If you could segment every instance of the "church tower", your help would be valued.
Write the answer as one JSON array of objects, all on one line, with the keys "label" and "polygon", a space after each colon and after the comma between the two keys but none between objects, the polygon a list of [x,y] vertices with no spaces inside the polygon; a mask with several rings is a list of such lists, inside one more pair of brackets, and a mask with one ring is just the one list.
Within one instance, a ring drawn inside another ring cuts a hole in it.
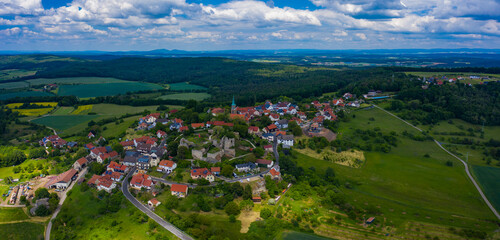
[{"label": "church tower", "polygon": [[236,106],[234,96],[233,94],[233,98],[231,108],[231,114],[236,114]]}]

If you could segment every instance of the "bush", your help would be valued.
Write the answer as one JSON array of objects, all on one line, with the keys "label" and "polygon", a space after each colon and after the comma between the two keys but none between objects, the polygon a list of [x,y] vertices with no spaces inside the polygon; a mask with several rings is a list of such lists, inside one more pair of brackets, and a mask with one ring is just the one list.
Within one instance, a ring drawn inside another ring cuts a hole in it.
[{"label": "bush", "polygon": [[267,218],[271,217],[272,213],[271,210],[267,209],[269,208],[266,208],[262,209],[260,213],[260,217],[264,219],[269,219]]},{"label": "bush", "polygon": [[446,162],[446,166],[451,167],[453,167],[453,162],[449,160],[447,161]]},{"label": "bush", "polygon": [[239,215],[240,213],[240,209],[238,205],[233,201],[230,201],[224,208],[225,212],[229,215]]}]

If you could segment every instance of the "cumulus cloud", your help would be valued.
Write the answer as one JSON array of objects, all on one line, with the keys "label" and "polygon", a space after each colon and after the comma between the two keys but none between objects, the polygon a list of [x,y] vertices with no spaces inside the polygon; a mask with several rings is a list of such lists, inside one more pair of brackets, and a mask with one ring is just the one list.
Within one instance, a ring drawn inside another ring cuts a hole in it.
[{"label": "cumulus cloud", "polygon": [[43,9],[41,2],[41,0],[0,0],[0,15],[4,15],[35,14],[41,12]]}]

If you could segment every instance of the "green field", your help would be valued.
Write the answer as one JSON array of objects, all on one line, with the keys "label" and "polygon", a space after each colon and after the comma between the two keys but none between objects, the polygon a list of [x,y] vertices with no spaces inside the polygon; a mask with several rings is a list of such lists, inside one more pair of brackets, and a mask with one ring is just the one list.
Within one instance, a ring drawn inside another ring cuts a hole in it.
[{"label": "green field", "polygon": [[101,115],[111,115],[120,116],[126,114],[133,114],[142,112],[145,110],[152,111],[152,112],[156,111],[156,110],[158,106],[154,105],[155,106],[143,106],[137,107],[124,105],[106,104],[95,104],[97,105],[93,105],[92,112],[94,112]]},{"label": "green field", "polygon": [[71,85],[60,85],[58,95],[63,96],[73,95],[82,98],[88,98],[102,96],[111,96],[120,94],[124,94],[128,92],[132,92],[150,90],[163,89],[160,85],[150,83],[132,82],[122,82],[118,83],[113,83],[93,84]]},{"label": "green field", "polygon": [[20,222],[22,223],[0,224],[0,234],[2,239],[9,240],[44,240],[44,231],[45,227],[44,224],[39,223],[25,222]]},{"label": "green field", "polygon": [[[495,81],[499,79],[500,79],[500,74],[475,73],[457,72],[405,72],[405,74],[409,75],[413,75],[421,77],[440,77],[445,76],[448,78],[453,78],[462,77],[465,79],[459,80],[462,83],[468,83],[477,84],[484,81]],[[491,77],[487,80],[474,79],[470,79],[469,76]]]},{"label": "green field", "polygon": [[0,100],[5,100],[18,97],[33,97],[50,96],[54,96],[53,94],[45,92],[27,91],[22,92],[6,93],[0,94]]},{"label": "green field", "polygon": [[[397,147],[393,147],[391,153],[365,152],[366,161],[365,165],[357,169],[342,166],[294,152],[297,156],[297,163],[304,168],[314,167],[320,171],[324,171],[327,167],[332,167],[339,176],[343,176],[355,186],[352,190],[345,191],[351,199],[359,204],[371,204],[380,207],[381,212],[396,225],[401,225],[408,221],[418,221],[462,227],[475,226],[480,226],[486,231],[491,231],[495,224],[485,223],[481,219],[494,219],[493,215],[482,200],[478,192],[469,181],[461,164],[442,150],[432,141],[417,142],[405,137],[399,136],[399,142]],[[395,131],[398,135],[405,130],[415,134],[417,131],[395,118],[377,109],[354,111],[355,116],[350,122],[341,124],[339,136],[347,136],[356,129],[372,129],[379,126],[383,132]],[[455,162],[453,167],[446,166],[445,161]],[[423,156],[429,154],[429,159]],[[373,117],[375,121],[368,121]]]},{"label": "green field", "polygon": [[8,208],[0,208],[0,224],[4,222],[7,222],[16,221],[29,219],[28,215],[24,212],[22,208],[12,208],[6,207]]},{"label": "green field", "polygon": [[72,77],[68,78],[41,78],[29,80],[26,81],[34,85],[56,84],[92,84],[113,83],[126,83],[130,81],[127,81],[114,78],[91,77],[90,77]]},{"label": "green field", "polygon": [[127,118],[123,119],[123,123],[116,124],[115,122],[110,123],[103,126],[104,129],[104,127],[107,129],[102,132],[102,136],[106,138],[115,137],[120,134],[126,132],[126,131],[138,118],[138,116],[134,116]]},{"label": "green field", "polygon": [[176,91],[181,91],[198,90],[206,90],[207,88],[198,85],[190,84],[186,82],[181,82],[183,83],[177,83],[169,84],[169,90]]},{"label": "green field", "polygon": [[[13,178],[20,178],[22,174],[23,175],[30,175],[31,173],[24,172],[14,173],[13,170],[14,166],[9,166],[11,167],[4,167],[0,168],[0,179],[4,179],[9,176]],[[24,168],[31,164],[31,165],[35,166],[39,163],[42,163],[45,167],[48,163],[46,162],[48,161],[43,159],[39,160],[33,159],[29,159],[18,165],[23,168]],[[33,173],[41,173],[41,171],[39,170],[34,170]]]},{"label": "green field", "polygon": [[28,70],[20,69],[7,69],[5,70],[1,70],[0,73],[0,81],[13,79],[27,76],[31,76],[35,74],[37,71]]},{"label": "green field", "polygon": [[136,208],[118,192],[121,199],[120,209],[116,212],[103,214],[98,210],[102,208],[106,209],[106,202],[98,200],[95,190],[89,190],[81,193],[79,185],[75,185],[62,207],[61,211],[57,218],[55,219],[51,234],[51,239],[59,239],[63,237],[62,232],[66,233],[70,233],[73,239],[165,239],[172,239],[173,235],[162,227],[149,228],[148,217]]},{"label": "green field", "polygon": [[69,115],[74,109],[74,107],[61,107],[57,108],[55,112],[52,113],[52,115]]},{"label": "green field", "polygon": [[473,171],[476,179],[478,180],[489,200],[498,211],[500,210],[500,168],[489,167],[481,166],[472,166]]},{"label": "green field", "polygon": [[55,116],[48,116],[32,120],[32,122],[50,127],[57,130],[65,130],[70,128],[76,125],[89,121],[98,117],[99,116],[93,115],[57,115]]},{"label": "green field", "polygon": [[28,88],[29,86],[29,84],[25,82],[8,82],[6,83],[0,83],[0,89],[13,89],[24,88]]},{"label": "green field", "polygon": [[164,95],[158,98],[158,99],[167,100],[193,100],[200,101],[211,97],[211,95],[207,93],[179,93],[175,94]]}]

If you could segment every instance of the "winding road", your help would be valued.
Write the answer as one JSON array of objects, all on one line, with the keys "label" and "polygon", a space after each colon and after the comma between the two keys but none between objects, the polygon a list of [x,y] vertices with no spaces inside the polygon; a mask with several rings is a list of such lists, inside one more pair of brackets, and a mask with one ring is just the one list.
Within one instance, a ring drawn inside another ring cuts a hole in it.
[{"label": "winding road", "polygon": [[[468,164],[463,160],[443,147],[441,143],[434,139],[433,139],[436,144],[442,149],[446,152],[453,157],[457,159],[464,165],[466,173],[469,178],[483,199],[484,201],[493,213],[498,219],[500,219],[500,215],[490,202],[470,172]],[[374,104],[371,104],[375,107],[402,121],[408,125],[412,127],[421,132],[423,132],[423,130],[402,119],[399,117],[380,107]]]},{"label": "winding road", "polygon": [[141,203],[134,197],[133,197],[129,191],[128,186],[129,185],[128,178],[132,176],[135,171],[135,168],[132,168],[128,175],[124,179],[122,183],[121,190],[126,198],[137,208],[167,230],[172,233],[179,238],[185,240],[192,240],[193,238],[188,235],[181,230],[176,227],[172,224],[166,221],[160,217],[152,211],[147,207]]}]

